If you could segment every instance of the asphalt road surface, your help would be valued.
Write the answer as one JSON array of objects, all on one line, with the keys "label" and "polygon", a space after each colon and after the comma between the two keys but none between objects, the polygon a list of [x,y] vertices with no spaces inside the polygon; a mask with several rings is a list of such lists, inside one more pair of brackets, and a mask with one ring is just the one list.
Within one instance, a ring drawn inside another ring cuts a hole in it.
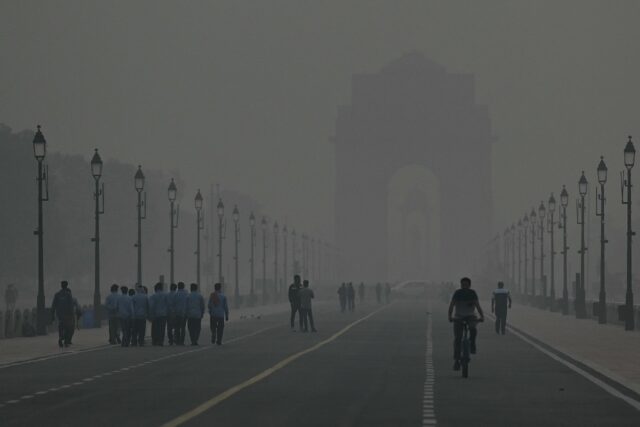
[{"label": "asphalt road surface", "polygon": [[208,322],[204,322],[201,346],[125,348],[105,346],[92,351],[0,368],[0,426],[201,426],[425,426],[640,426],[640,411],[512,333],[497,337],[489,322],[480,326],[477,355],[473,357],[468,380],[452,370],[452,331],[445,315],[446,304],[417,297],[399,298],[390,305],[360,305],[354,313],[342,314],[327,305],[315,313],[318,334],[290,332],[287,313],[228,323],[223,347],[209,344]]}]

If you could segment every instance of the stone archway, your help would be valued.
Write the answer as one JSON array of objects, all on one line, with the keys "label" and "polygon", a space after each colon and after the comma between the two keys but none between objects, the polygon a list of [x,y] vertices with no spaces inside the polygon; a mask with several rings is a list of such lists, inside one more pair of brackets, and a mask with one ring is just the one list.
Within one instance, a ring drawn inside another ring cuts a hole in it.
[{"label": "stone archway", "polygon": [[[429,171],[438,187],[438,204],[433,204],[431,198],[432,191],[423,189],[406,197],[407,209],[438,218],[438,254],[430,256],[429,265],[438,265],[440,279],[447,279],[468,273],[473,259],[490,236],[492,207],[491,170],[491,145],[494,140],[487,107],[475,103],[473,76],[448,73],[443,67],[419,54],[408,54],[389,64],[377,73],[354,75],[352,82],[352,104],[339,108],[334,140],[336,147],[336,201],[335,205],[336,242],[340,251],[339,274],[345,280],[361,281],[400,280],[403,275],[389,274],[393,259],[390,245],[397,236],[389,234],[389,186],[398,172],[410,166]],[[434,228],[421,226],[415,218],[412,231],[420,235],[418,241],[434,240]],[[419,191],[427,195],[422,208]]]}]

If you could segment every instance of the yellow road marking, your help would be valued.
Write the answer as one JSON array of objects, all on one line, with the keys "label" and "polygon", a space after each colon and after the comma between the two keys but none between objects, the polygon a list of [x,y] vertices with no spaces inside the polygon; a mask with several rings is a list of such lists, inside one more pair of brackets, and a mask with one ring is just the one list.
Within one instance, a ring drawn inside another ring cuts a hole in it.
[{"label": "yellow road marking", "polygon": [[335,340],[355,326],[386,308],[385,306],[355,321],[328,338],[304,350],[290,356],[282,360],[276,364],[253,377],[228,389],[222,393],[215,396],[189,411],[173,419],[162,425],[162,427],[174,427],[179,426],[194,418],[250,386],[266,378],[303,356],[318,349]]}]

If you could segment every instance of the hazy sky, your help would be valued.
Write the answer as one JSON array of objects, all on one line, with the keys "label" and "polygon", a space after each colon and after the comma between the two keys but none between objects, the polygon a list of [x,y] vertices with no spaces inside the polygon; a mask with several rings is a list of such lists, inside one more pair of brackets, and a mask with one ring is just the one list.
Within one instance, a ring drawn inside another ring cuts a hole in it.
[{"label": "hazy sky", "polygon": [[329,238],[333,222],[333,148],[327,140],[333,133],[337,105],[349,102],[351,74],[374,71],[406,52],[419,51],[454,72],[475,74],[479,101],[488,104],[498,140],[494,147],[494,182],[497,225],[515,216],[567,182],[573,194],[581,168],[587,169],[592,182],[600,153],[605,155],[611,171],[612,210],[620,214],[617,170],[622,167],[622,151],[628,134],[640,135],[640,48],[640,2],[632,1],[383,1],[135,1],[2,1],[0,8],[0,120],[18,131],[42,123],[52,150],[89,155],[98,146],[103,156],[179,172],[190,183],[189,194],[213,181],[254,196],[269,212]]}]

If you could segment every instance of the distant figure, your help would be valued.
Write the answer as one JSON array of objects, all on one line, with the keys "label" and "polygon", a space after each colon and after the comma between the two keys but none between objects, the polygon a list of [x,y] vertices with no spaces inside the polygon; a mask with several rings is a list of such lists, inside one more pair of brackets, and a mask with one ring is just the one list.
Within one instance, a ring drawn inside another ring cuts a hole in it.
[{"label": "distant figure", "polygon": [[380,304],[381,304],[381,285],[382,284],[378,283],[376,285],[376,295],[377,303]]},{"label": "distant figure", "polygon": [[302,325],[303,327],[302,332],[308,332],[309,324],[311,328],[311,332],[318,332],[315,328],[312,310],[312,300],[314,297],[314,292],[309,287],[309,281],[304,279],[302,289],[299,290],[300,304],[300,313],[302,320]]},{"label": "distant figure", "polygon": [[497,334],[505,335],[507,312],[511,307],[512,302],[509,291],[504,288],[504,283],[500,281],[496,290],[494,290],[491,302],[491,312],[495,313],[496,319],[495,326],[495,330]]},{"label": "distant figure", "polygon": [[148,298],[142,286],[137,286],[134,294],[132,298],[134,311],[132,338],[132,345],[134,346],[138,345],[143,347],[145,343],[144,340],[146,333],[146,323],[149,316],[149,305]]},{"label": "distant figure", "polygon": [[187,298],[186,305],[186,313],[191,344],[193,346],[197,346],[201,330],[201,319],[203,318],[205,310],[204,299],[198,291],[198,285],[193,282],[190,286],[190,292]]},{"label": "distant figure", "polygon": [[6,307],[7,312],[10,312],[14,310],[17,302],[18,295],[18,291],[14,284],[9,284],[6,289],[5,293],[5,297]]},{"label": "distant figure", "polygon": [[68,344],[71,345],[73,336],[76,329],[80,329],[80,319],[82,316],[82,310],[76,298],[74,296],[72,299],[73,303],[73,307],[74,313],[73,323],[70,329],[69,335]]},{"label": "distant figure", "polygon": [[388,304],[390,303],[391,289],[389,283],[387,283],[385,287],[385,296],[386,304]]},{"label": "distant figure", "polygon": [[364,283],[361,282],[358,289],[359,300],[360,304],[363,304],[365,297],[365,287]]},{"label": "distant figure", "polygon": [[109,326],[109,344],[117,344],[121,343],[119,332],[119,324],[117,314],[117,300],[119,297],[119,287],[117,284],[113,284],[110,290],[110,294],[106,297],[105,302],[105,306],[107,311]]},{"label": "distant figure", "polygon": [[122,333],[121,345],[124,347],[128,347],[130,345],[131,339],[133,316],[133,303],[131,298],[128,294],[129,290],[127,286],[123,286],[120,288],[121,294],[117,300],[117,307],[116,305],[118,319],[121,327]]},{"label": "distant figure", "polygon": [[352,312],[355,310],[355,290],[352,283],[350,282],[347,289],[347,300],[348,310]]},{"label": "distant figure", "polygon": [[167,333],[168,341],[169,345],[173,345],[175,341],[175,325],[176,321],[175,306],[175,297],[177,289],[177,284],[173,283],[170,286],[170,292],[166,295],[167,301],[167,307],[168,311],[167,316]]},{"label": "distant figure", "polygon": [[298,314],[299,320],[299,326],[301,331],[303,327],[303,323],[302,316],[300,312],[300,296],[299,292],[301,288],[301,279],[299,275],[294,275],[294,283],[289,286],[288,293],[288,298],[291,306],[290,325],[292,331],[295,331],[294,326],[296,313]]},{"label": "distant figure", "polygon": [[74,326],[74,303],[71,291],[68,287],[68,281],[61,281],[61,289],[55,295],[53,300],[51,309],[52,313],[52,323],[56,316],[58,320],[59,338],[58,343],[59,347],[66,347],[70,345]]},{"label": "distant figure", "polygon": [[152,328],[151,333],[153,346],[163,346],[164,342],[165,330],[167,323],[169,295],[163,292],[163,286],[162,282],[158,282],[154,287],[154,294],[149,297],[149,316],[152,322]]},{"label": "distant figure", "polygon": [[346,284],[342,283],[338,291],[339,299],[342,314],[343,313],[344,313],[346,308],[347,300],[347,291]]},{"label": "distant figure", "polygon": [[183,346],[185,342],[186,320],[186,307],[188,294],[185,288],[185,282],[178,282],[177,291],[173,297],[174,305],[175,319],[174,340],[174,344]]},{"label": "distant figure", "polygon": [[229,311],[226,297],[221,290],[222,286],[219,282],[214,285],[214,291],[209,298],[208,307],[210,318],[211,340],[212,344],[215,343],[221,345],[224,331],[225,321],[229,321]]}]

